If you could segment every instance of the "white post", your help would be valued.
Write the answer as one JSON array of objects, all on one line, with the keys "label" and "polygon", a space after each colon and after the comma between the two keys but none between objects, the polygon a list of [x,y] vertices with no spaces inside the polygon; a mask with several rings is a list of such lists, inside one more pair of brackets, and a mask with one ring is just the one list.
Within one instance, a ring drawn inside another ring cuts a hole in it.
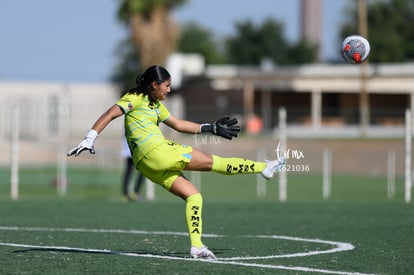
[{"label": "white post", "polygon": [[191,181],[197,188],[201,193],[201,172],[199,171],[191,171],[190,178],[191,176]]},{"label": "white post", "polygon": [[[286,109],[282,107],[282,108],[279,109],[279,137],[280,147],[279,149],[284,153],[286,150],[286,117],[287,119]],[[282,171],[278,172],[279,178],[279,200],[282,202],[286,201],[287,197],[287,180],[286,171],[282,170]]]},{"label": "white post", "polygon": [[405,148],[405,200],[408,204],[411,200],[411,140],[412,136],[411,117],[411,112],[408,108],[405,115],[406,123]]},{"label": "white post", "polygon": [[18,188],[19,182],[19,122],[20,112],[18,106],[12,106],[11,127],[11,191],[10,195],[12,200],[17,200],[19,195],[19,186]]},{"label": "white post", "polygon": [[318,90],[313,90],[311,94],[311,111],[312,125],[313,129],[317,130],[318,129],[321,127],[321,117],[322,95],[320,91]]},{"label": "white post", "polygon": [[6,121],[6,104],[2,103],[0,105],[0,139],[4,138],[7,131],[6,128],[5,130],[7,124]]},{"label": "white post", "polygon": [[67,148],[62,145],[58,145],[57,156],[58,160],[57,161],[58,166],[57,169],[57,193],[62,196],[66,195],[67,191],[67,162],[65,153]]},{"label": "white post", "polygon": [[330,197],[331,193],[331,185],[332,171],[331,173],[332,167],[332,154],[330,150],[324,148],[323,153],[323,184],[322,191],[323,199],[327,199]]},{"label": "white post", "polygon": [[67,138],[69,133],[68,129],[69,125],[69,101],[68,97],[69,89],[64,87],[62,90],[62,94],[58,103],[55,109],[56,112],[55,116],[58,116],[59,120],[58,127],[57,154],[57,193],[62,196],[66,195],[67,191],[67,158],[66,154],[67,146]]},{"label": "white post", "polygon": [[[260,173],[256,175],[256,190],[257,196],[258,198],[262,198],[266,196],[267,192],[267,185],[265,180],[261,174]],[[257,159],[262,161],[263,160],[266,158],[265,151],[265,150],[266,149],[262,148],[258,151],[257,155]]]},{"label": "white post", "polygon": [[394,198],[395,194],[395,177],[396,171],[395,173],[396,161],[396,155],[395,150],[389,150],[388,152],[387,165],[387,196],[389,199]]},{"label": "white post", "polygon": [[155,196],[155,185],[152,181],[147,178],[145,178],[146,194],[146,199],[150,201],[154,200]]}]

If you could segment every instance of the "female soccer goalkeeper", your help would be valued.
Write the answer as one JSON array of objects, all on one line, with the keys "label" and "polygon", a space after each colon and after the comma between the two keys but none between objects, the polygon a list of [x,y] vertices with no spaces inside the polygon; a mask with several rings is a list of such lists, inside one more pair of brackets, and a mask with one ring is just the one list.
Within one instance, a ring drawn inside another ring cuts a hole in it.
[{"label": "female soccer goalkeeper", "polygon": [[91,153],[95,154],[94,141],[103,130],[113,119],[125,115],[125,133],[135,166],[144,176],[186,201],[185,215],[191,244],[190,254],[192,258],[216,259],[215,255],[204,245],[201,239],[202,233],[202,196],[196,187],[182,175],[182,170],[205,171],[212,171],[227,175],[237,174],[260,173],[267,179],[271,178],[283,165],[283,160],[277,160],[265,162],[260,162],[239,158],[225,158],[205,153],[189,146],[179,144],[165,139],[159,127],[161,122],[178,131],[186,133],[204,133],[208,132],[230,140],[238,135],[240,129],[235,118],[224,117],[211,124],[201,124],[179,119],[173,116],[161,102],[171,91],[171,78],[169,72],[161,66],[151,66],[142,74],[137,76],[136,82],[137,86],[129,90],[121,97],[119,101],[100,116],[80,144],[68,152],[68,156],[78,156],[82,151],[87,150]]}]

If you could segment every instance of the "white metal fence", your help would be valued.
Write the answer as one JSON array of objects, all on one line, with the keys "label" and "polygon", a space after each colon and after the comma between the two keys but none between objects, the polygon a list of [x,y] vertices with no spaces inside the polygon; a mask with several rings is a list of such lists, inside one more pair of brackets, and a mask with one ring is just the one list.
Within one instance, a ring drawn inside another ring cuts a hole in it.
[{"label": "white metal fence", "polygon": [[[63,182],[64,180],[66,163],[78,165],[113,166],[117,167],[122,165],[121,147],[122,119],[112,122],[98,139],[96,147],[98,154],[91,156],[87,154],[75,160],[66,158],[65,152],[80,141],[99,115],[116,102],[119,96],[117,88],[109,85],[75,85],[31,83],[0,83],[0,166],[11,167],[13,161],[21,165],[57,164]],[[411,163],[406,163],[412,152],[406,150],[411,143],[411,137],[405,137],[405,133],[411,133],[411,129],[397,128],[371,129],[372,138],[354,139],[359,130],[342,128],[330,129],[312,129],[288,125],[284,126],[282,121],[275,134],[267,137],[239,139],[230,146],[216,142],[200,142],[196,137],[178,135],[172,131],[166,131],[167,137],[173,138],[211,153],[227,156],[239,156],[257,159],[258,154],[272,154],[279,142],[283,141],[285,150],[302,150],[306,161],[312,172],[322,173],[328,169],[332,173],[347,173],[372,176],[381,175],[388,178],[391,183],[397,177],[406,177],[406,192],[411,191]],[[173,114],[179,117],[185,117],[185,105],[180,97],[173,97],[166,103]],[[258,195],[263,194],[263,184],[258,182]],[[18,132],[18,144],[13,145],[13,135]],[[329,175],[326,174],[323,180],[329,184]],[[282,188],[280,201],[286,199]],[[392,139],[379,139],[375,137],[384,137],[388,135]],[[325,192],[329,196],[329,186],[327,184]],[[392,184],[388,187],[392,195]],[[284,183],[283,176],[279,182]],[[406,200],[412,198],[407,195]],[[196,180],[198,175],[193,175]]]}]

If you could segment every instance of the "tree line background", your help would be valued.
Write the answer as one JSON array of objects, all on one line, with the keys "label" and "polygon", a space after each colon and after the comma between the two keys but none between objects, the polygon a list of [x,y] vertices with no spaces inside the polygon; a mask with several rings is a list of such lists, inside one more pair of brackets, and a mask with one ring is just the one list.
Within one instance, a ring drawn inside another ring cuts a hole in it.
[{"label": "tree line background", "polygon": [[[287,65],[313,63],[317,61],[317,50],[320,45],[313,45],[304,39],[291,44],[285,36],[283,23],[273,18],[268,18],[258,25],[249,20],[235,22],[235,35],[217,39],[212,31],[194,22],[179,26],[174,22],[170,11],[192,0],[121,0],[117,12],[118,20],[129,29],[130,36],[119,44],[116,51],[119,61],[111,80],[124,88],[129,87],[135,83],[136,73],[153,64],[165,64],[166,59],[172,52],[191,53],[200,53],[205,59],[206,64],[221,64],[258,65],[265,59],[277,65]],[[368,38],[371,45],[371,51],[369,62],[374,63],[412,62],[414,54],[414,0],[367,0]],[[340,28],[339,46],[341,39],[348,35],[358,33],[358,6],[356,0],[349,0],[350,4],[344,12],[346,20]],[[330,62],[337,62],[339,58]]]}]

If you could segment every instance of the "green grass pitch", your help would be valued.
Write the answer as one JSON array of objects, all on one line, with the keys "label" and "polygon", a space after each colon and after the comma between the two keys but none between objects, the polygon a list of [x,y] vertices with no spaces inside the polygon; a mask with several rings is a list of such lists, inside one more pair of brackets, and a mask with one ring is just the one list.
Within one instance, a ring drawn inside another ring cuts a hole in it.
[{"label": "green grass pitch", "polygon": [[[395,199],[386,199],[386,179],[340,175],[333,176],[332,198],[322,200],[321,176],[302,173],[288,176],[288,201],[283,203],[277,201],[277,179],[267,182],[267,195],[261,198],[256,197],[255,176],[238,176],[228,177],[211,173],[202,173],[202,190],[204,201],[204,242],[215,252],[219,259],[215,262],[195,261],[188,258],[189,245],[184,218],[184,202],[156,186],[156,200],[125,203],[120,201],[120,171],[113,169],[91,169],[70,167],[68,171],[69,184],[67,196],[59,197],[53,184],[55,168],[51,167],[21,169],[20,201],[9,201],[8,169],[0,169],[0,252],[1,274],[258,274],[410,274],[414,268],[414,206],[403,201],[403,181],[398,179]],[[323,252],[337,248],[337,243],[353,245],[353,249],[328,253]]]}]

